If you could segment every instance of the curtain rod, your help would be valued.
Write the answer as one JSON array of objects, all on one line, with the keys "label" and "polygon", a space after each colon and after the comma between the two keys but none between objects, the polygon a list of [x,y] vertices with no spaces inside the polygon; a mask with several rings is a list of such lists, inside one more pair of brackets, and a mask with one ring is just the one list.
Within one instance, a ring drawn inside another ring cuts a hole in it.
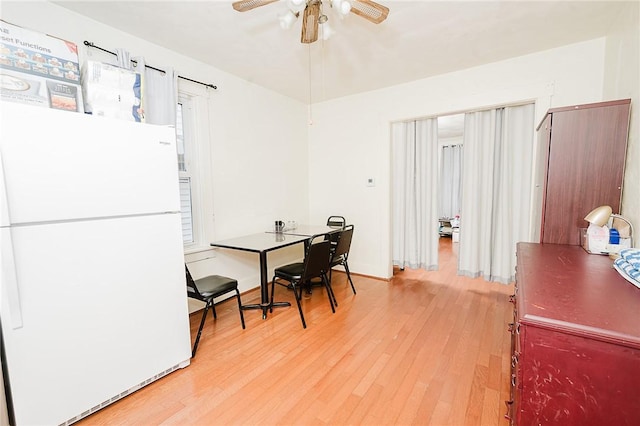
[{"label": "curtain rod", "polygon": [[[90,47],[103,51],[112,55],[117,56],[116,53],[103,48],[96,45],[92,42],[85,40],[83,45]],[[178,78],[209,87],[215,90],[217,89],[217,86],[215,85],[205,83],[192,79],[178,75]],[[162,73],[167,73],[163,70],[154,67],[149,65],[145,65],[145,67]],[[138,62],[132,59],[130,59],[135,65]]]}]

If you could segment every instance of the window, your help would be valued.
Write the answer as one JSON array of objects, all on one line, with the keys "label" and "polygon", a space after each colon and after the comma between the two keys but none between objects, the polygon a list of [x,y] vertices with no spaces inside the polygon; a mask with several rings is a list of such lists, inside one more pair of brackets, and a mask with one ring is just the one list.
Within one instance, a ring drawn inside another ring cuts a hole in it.
[{"label": "window", "polygon": [[180,205],[182,220],[182,230],[183,244],[190,245],[194,243],[193,215],[191,167],[187,168],[186,158],[187,154],[185,130],[185,119],[184,114],[185,108],[183,102],[189,102],[182,99],[177,104],[176,114],[176,140],[177,156],[179,175]]},{"label": "window", "polygon": [[211,167],[210,142],[209,93],[206,88],[200,85],[178,80],[178,100],[176,114],[177,164],[178,162],[180,196],[182,219],[182,229],[184,248],[187,253],[206,250],[210,250],[209,242],[213,237],[213,213]]},{"label": "window", "polygon": [[177,157],[179,176],[180,197],[182,218],[182,232],[185,251],[198,251],[210,249],[208,242],[213,236],[213,205],[211,196],[205,196],[212,193],[210,160],[209,135],[208,93],[200,87],[184,86],[179,85],[178,103],[176,110],[176,123]]}]

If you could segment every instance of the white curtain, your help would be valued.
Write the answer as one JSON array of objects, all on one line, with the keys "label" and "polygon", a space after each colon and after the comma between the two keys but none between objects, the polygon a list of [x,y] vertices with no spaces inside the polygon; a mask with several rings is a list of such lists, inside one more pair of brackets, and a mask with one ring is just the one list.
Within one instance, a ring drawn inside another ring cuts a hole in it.
[{"label": "white curtain", "polygon": [[393,264],[402,268],[407,267],[418,269],[435,270],[438,266],[438,216],[437,205],[438,163],[437,118],[392,124],[392,139],[393,209],[392,213],[393,251]]},{"label": "white curtain", "polygon": [[137,62],[135,69],[143,76],[142,83],[142,105],[144,110],[145,122],[150,124],[165,125],[176,125],[177,88],[177,75],[172,68],[166,68],[163,72],[152,69],[145,66],[145,61],[143,57],[135,57]]},{"label": "white curtain", "polygon": [[534,104],[465,114],[464,140],[465,149],[462,179],[462,198],[458,274],[473,277],[482,276],[485,280],[506,283],[514,281],[516,260],[515,253],[517,241],[528,241],[534,133]]},{"label": "white curtain", "polygon": [[461,192],[461,170],[463,154],[463,145],[450,145],[442,147],[441,163],[440,170],[439,213],[439,217],[446,218],[451,218],[460,214]]},{"label": "white curtain", "polygon": [[151,124],[164,125],[176,125],[177,90],[177,75],[171,67],[161,71],[146,67],[146,63],[144,57],[138,57],[130,58],[130,53],[124,49],[118,48],[116,54],[118,65],[123,68],[133,70],[140,74],[142,82],[141,86],[142,106],[144,118],[144,122]]}]

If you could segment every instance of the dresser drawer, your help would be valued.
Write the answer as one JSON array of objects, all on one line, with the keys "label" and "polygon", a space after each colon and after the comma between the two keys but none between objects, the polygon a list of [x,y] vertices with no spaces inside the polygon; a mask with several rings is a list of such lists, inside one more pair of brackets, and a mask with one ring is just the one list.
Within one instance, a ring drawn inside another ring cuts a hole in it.
[{"label": "dresser drawer", "polygon": [[558,425],[567,426],[640,425],[640,399],[637,392],[640,381],[640,293],[614,270],[608,257],[589,255],[579,246],[519,243],[517,253],[516,294],[514,302],[514,319],[512,329],[512,352],[510,417],[512,424],[517,426]]}]

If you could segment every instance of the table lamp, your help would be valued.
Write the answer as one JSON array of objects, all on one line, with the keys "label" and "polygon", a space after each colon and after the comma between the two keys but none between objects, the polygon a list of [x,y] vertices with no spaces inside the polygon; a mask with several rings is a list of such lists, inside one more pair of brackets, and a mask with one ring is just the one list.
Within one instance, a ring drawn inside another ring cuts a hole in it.
[{"label": "table lamp", "polygon": [[[591,224],[599,227],[603,227],[608,224],[610,218],[614,218],[614,222],[611,226],[619,231],[621,237],[625,238],[627,234],[630,240],[630,246],[634,248],[633,241],[633,226],[627,219],[620,215],[612,213],[612,208],[607,205],[600,206],[592,210],[584,219]],[[628,226],[614,226],[617,220],[623,221]]]}]

